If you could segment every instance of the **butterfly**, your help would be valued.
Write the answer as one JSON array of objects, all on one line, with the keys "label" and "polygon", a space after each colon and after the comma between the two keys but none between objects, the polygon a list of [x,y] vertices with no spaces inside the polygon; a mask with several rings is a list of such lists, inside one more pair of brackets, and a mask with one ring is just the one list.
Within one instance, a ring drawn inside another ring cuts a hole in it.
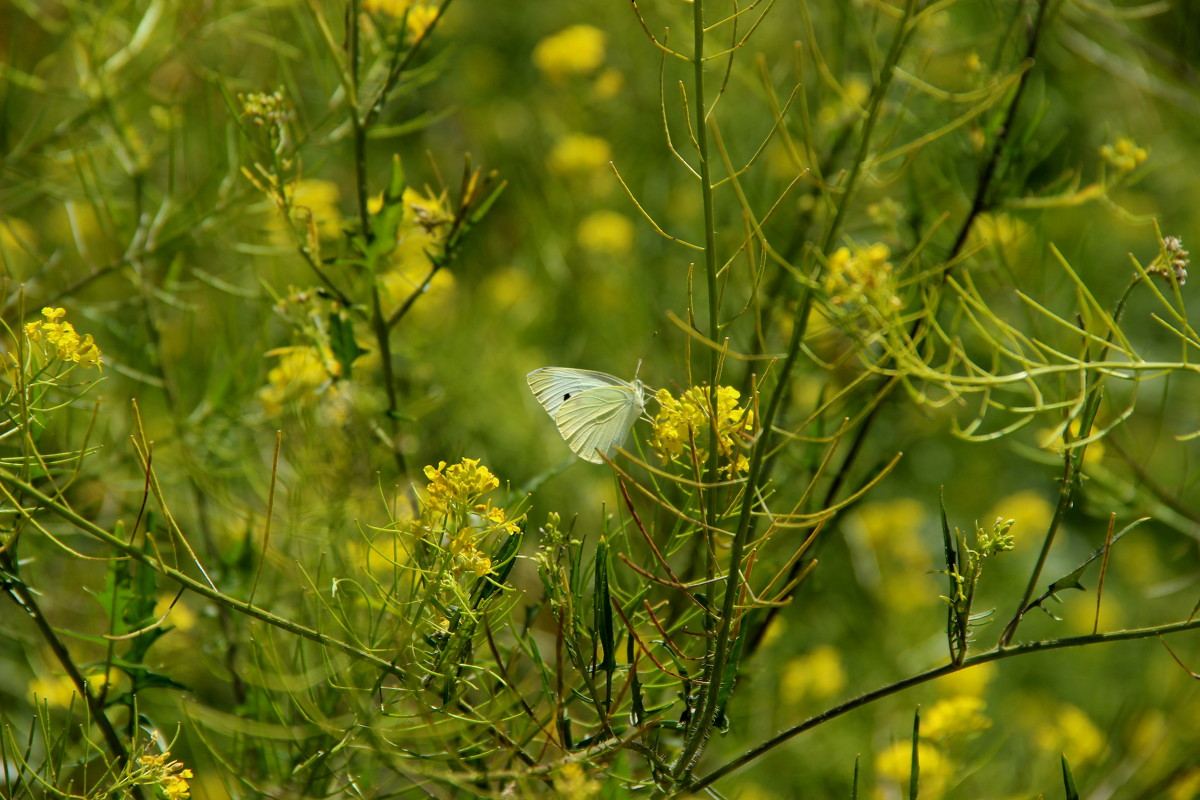
[{"label": "butterfly", "polygon": [[602,455],[611,458],[616,448],[623,443],[634,423],[645,408],[645,387],[637,378],[630,383],[601,372],[558,367],[545,367],[528,373],[527,381],[532,392],[554,422],[566,443],[577,456],[592,463],[602,463]]}]

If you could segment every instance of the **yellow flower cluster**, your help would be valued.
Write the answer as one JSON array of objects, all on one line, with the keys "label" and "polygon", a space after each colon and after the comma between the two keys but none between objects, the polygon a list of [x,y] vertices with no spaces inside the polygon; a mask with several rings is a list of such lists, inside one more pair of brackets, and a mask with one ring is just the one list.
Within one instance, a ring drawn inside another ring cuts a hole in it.
[{"label": "yellow flower cluster", "polygon": [[1032,733],[1033,740],[1044,753],[1062,753],[1073,767],[1097,761],[1107,747],[1104,732],[1080,709],[1066,703],[1051,708],[1043,707]]},{"label": "yellow flower cluster", "polygon": [[158,755],[143,755],[138,757],[137,762],[141,769],[136,778],[137,784],[158,786],[168,800],[185,800],[191,795],[188,780],[194,777],[192,770],[185,768],[181,762],[167,760],[170,756],[169,752]]},{"label": "yellow flower cluster", "polygon": [[480,542],[490,534],[497,532],[513,535],[519,531],[518,520],[508,518],[504,509],[492,505],[490,500],[482,500],[483,496],[499,487],[500,480],[476,459],[464,458],[458,464],[448,465],[443,460],[436,466],[425,466],[424,473],[428,480],[421,518],[414,523],[414,531],[427,538],[445,537],[450,552],[455,558],[455,572],[469,572],[479,578],[492,570],[492,562],[479,548]]},{"label": "yellow flower cluster", "polygon": [[[446,236],[453,217],[446,207],[446,198],[444,194],[439,196],[424,194],[408,186],[402,193],[401,200],[403,214],[396,233],[396,248],[390,255],[391,260],[401,269],[410,265],[428,268],[430,256],[438,256],[444,248]],[[379,194],[368,202],[368,210],[374,215],[383,209],[383,195]]]},{"label": "yellow flower cluster", "polygon": [[[45,703],[57,708],[69,708],[75,695],[76,686],[68,675],[58,675],[51,677],[38,676],[31,680],[27,688],[29,699],[36,704]],[[116,670],[111,670],[107,673],[93,672],[83,676],[90,690],[95,693],[115,684],[118,676]]]},{"label": "yellow flower cluster", "polygon": [[[994,671],[994,665],[986,664],[950,675],[943,685],[955,692],[921,713],[919,755],[921,797],[941,798],[960,767],[961,745],[992,726],[992,721],[985,714],[986,702],[978,695],[984,690]],[[881,778],[904,785],[908,783],[911,760],[911,741],[897,741],[876,757],[876,769]]]},{"label": "yellow flower cluster", "polygon": [[956,695],[939,701],[927,711],[922,713],[920,733],[923,738],[939,743],[965,740],[991,727],[991,720],[983,713],[987,703],[980,697],[968,695]]},{"label": "yellow flower cluster", "polygon": [[340,372],[340,365],[330,352],[321,353],[315,346],[304,345],[280,348],[270,351],[265,355],[281,357],[279,363],[269,371],[267,384],[258,391],[258,396],[266,413],[274,416],[282,413],[287,402],[311,402],[323,388],[329,387]]},{"label": "yellow flower cluster", "polygon": [[535,46],[532,56],[535,65],[551,80],[559,82],[572,75],[587,75],[604,64],[606,39],[604,32],[591,25],[580,24],[571,26],[542,40]]},{"label": "yellow flower cluster", "polygon": [[583,765],[577,761],[571,761],[566,764],[554,775],[553,784],[557,796],[565,800],[591,800],[600,796],[604,784],[589,776]]},{"label": "yellow flower cluster", "polygon": [[[1038,445],[1043,449],[1062,455],[1065,451],[1065,446],[1062,427],[1042,429],[1038,430]],[[1084,466],[1095,466],[1103,460],[1105,453],[1105,446],[1102,438],[1089,443],[1085,452],[1083,462]],[[1077,418],[1070,423],[1070,429],[1072,441],[1078,439],[1081,426],[1081,421]]]},{"label": "yellow flower cluster", "polygon": [[924,542],[922,532],[927,523],[927,513],[922,502],[911,498],[897,498],[891,500],[865,502],[846,518],[848,539],[864,559],[869,559],[878,566],[870,571],[869,585],[888,609],[900,615],[928,605],[935,598],[938,585],[931,574],[935,564]]},{"label": "yellow flower cluster", "polygon": [[1148,157],[1148,152],[1146,148],[1140,147],[1131,139],[1126,137],[1121,137],[1113,144],[1106,144],[1100,147],[1099,151],[1102,158],[1122,173],[1129,173],[1146,161]]},{"label": "yellow flower cluster", "polygon": [[44,307],[41,313],[47,319],[29,323],[24,328],[26,336],[30,342],[48,344],[47,355],[52,354],[63,360],[101,367],[101,353],[90,334],[81,337],[75,330],[72,324],[63,320],[66,314],[65,308]]},{"label": "yellow flower cluster", "polygon": [[548,165],[552,172],[561,175],[586,175],[606,168],[612,157],[610,145],[602,138],[580,133],[571,133],[557,141],[548,155]]},{"label": "yellow flower cluster", "polygon": [[847,684],[847,677],[839,651],[831,645],[825,644],[817,647],[809,653],[792,658],[784,665],[780,679],[779,696],[786,705],[795,706],[808,699],[820,700],[831,697],[841,692]]},{"label": "yellow flower cluster", "polygon": [[[938,748],[921,740],[918,745],[920,797],[938,800],[945,794],[956,767]],[[902,786],[908,786],[912,762],[911,742],[906,741],[897,741],[880,752],[875,759],[876,774],[883,780],[893,782]],[[899,795],[899,791],[886,793],[881,791],[879,796]]]},{"label": "yellow flower cluster", "polygon": [[633,249],[635,231],[633,223],[625,215],[609,210],[597,210],[585,217],[579,224],[576,230],[576,239],[581,248],[593,253],[617,256],[626,255]]},{"label": "yellow flower cluster", "polygon": [[[286,194],[292,218],[305,223],[310,215],[322,239],[335,239],[342,235],[343,220],[339,206],[340,189],[335,182],[319,179],[302,179],[286,185],[283,190]],[[286,222],[278,215],[273,215],[267,223],[272,235],[272,240],[277,246],[284,247],[292,244],[292,238]]]},{"label": "yellow flower cluster", "polygon": [[825,274],[824,286],[831,303],[836,306],[870,306],[880,310],[900,308],[901,302],[894,292],[893,265],[888,261],[890,249],[880,242],[863,248],[855,247],[853,252],[847,247],[840,248],[830,256]]},{"label": "yellow flower cluster", "polygon": [[[700,463],[704,462],[707,451],[698,445],[710,438],[713,426],[709,421],[709,393],[707,387],[697,386],[685,391],[677,399],[666,389],[659,390],[655,397],[659,404],[659,410],[655,418],[651,444],[664,463],[675,460],[692,451],[693,443],[697,445],[695,456]],[[717,388],[717,404],[715,425],[718,451],[727,464],[721,470],[726,475],[731,476],[747,469],[749,460],[740,452],[743,445],[753,432],[755,420],[753,410],[739,406],[740,394],[734,387],[722,386]]]},{"label": "yellow flower cluster", "polygon": [[859,78],[852,78],[844,84],[840,93],[831,96],[831,100],[820,107],[817,113],[818,124],[823,127],[828,127],[845,124],[856,120],[864,114],[863,110],[869,100],[871,88],[869,84]]},{"label": "yellow flower cluster", "polygon": [[430,482],[427,486],[427,507],[437,513],[444,514],[457,509],[472,508],[481,496],[499,487],[499,479],[485,466],[481,466],[478,459],[463,458],[460,463],[448,466],[445,461],[440,461],[437,467],[429,466],[424,467],[424,474]]},{"label": "yellow flower cluster", "polygon": [[439,13],[438,3],[425,0],[364,0],[362,7],[364,11],[385,14],[392,17],[399,18],[404,17],[407,30],[416,38],[422,38],[438,17]]}]

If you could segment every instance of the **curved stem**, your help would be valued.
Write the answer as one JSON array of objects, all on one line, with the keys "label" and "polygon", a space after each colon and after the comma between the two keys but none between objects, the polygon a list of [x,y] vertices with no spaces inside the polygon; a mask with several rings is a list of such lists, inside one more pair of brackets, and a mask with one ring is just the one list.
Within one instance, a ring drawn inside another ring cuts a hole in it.
[{"label": "curved stem", "polygon": [[[945,259],[947,264],[952,264],[964,248],[975,220],[992,206],[990,199],[997,180],[1000,159],[1008,144],[1026,87],[1033,70],[1026,69],[1020,78],[979,179],[970,208]],[[824,508],[833,505],[852,466],[857,460],[882,409],[885,400],[897,382],[896,377],[885,377],[876,403],[866,414],[824,497]],[[1032,27],[1023,60],[1031,61],[1035,58],[1046,24],[1046,17],[1049,0],[1040,0],[1037,15]],[[768,610],[755,635],[755,644],[761,642],[763,633],[784,606],[780,605]],[[914,322],[910,334],[915,348],[927,325],[922,317]],[[796,578],[806,562],[800,559],[789,572],[787,579],[788,584]],[[939,274],[938,285],[944,283],[952,269],[948,266]],[[827,235],[824,240],[831,246],[834,239]],[[861,160],[861,155],[856,161],[856,166]]]},{"label": "curved stem", "polygon": [[[275,614],[261,607],[233,597],[178,570],[98,526],[5,469],[0,468],[0,482],[36,500],[39,511],[49,511],[60,517],[80,531],[104,543],[130,558],[160,573],[197,594],[292,634],[340,651],[371,664],[382,671],[405,680],[405,673],[403,668],[367,651]],[[15,511],[37,525],[33,516],[23,506],[16,506]]]},{"label": "curved stem", "polygon": [[698,791],[754,760],[775,747],[806,731],[875,701],[907,689],[979,664],[1037,652],[1115,642],[1155,638],[1176,633],[1200,629],[1200,619],[1186,621],[1153,627],[1032,642],[1009,648],[997,648],[965,659],[960,667],[949,664],[934,668],[859,696],[778,733],[739,756],[685,787],[690,791]]}]

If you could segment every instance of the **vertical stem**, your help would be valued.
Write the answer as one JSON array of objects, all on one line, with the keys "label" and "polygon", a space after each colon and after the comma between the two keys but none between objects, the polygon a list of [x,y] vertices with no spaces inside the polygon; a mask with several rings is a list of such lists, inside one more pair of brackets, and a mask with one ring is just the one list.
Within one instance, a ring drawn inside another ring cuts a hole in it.
[{"label": "vertical stem", "polygon": [[[375,117],[369,107],[360,117],[358,97],[359,63],[359,28],[360,0],[352,0],[348,7],[347,32],[349,51],[349,81],[352,88],[348,98],[349,114],[353,129],[354,159],[356,174],[356,195],[360,229],[364,238],[372,236],[368,203],[367,132]],[[376,265],[373,259],[369,259],[368,267],[371,273],[371,308],[370,325],[379,349],[382,378],[387,398],[386,416],[388,420],[391,447],[398,472],[402,475],[407,472],[406,462],[399,444],[399,405],[390,347],[390,329],[383,310]]]},{"label": "vertical stem", "polygon": [[[790,387],[790,376],[798,359],[811,304],[811,292],[805,292],[798,311],[786,355],[766,410],[760,421],[759,439],[752,450],[737,528],[731,544],[722,605],[712,660],[706,672],[700,707],[688,732],[679,757],[672,770],[672,779],[678,784],[686,780],[700,757],[717,713],[721,690],[729,664],[730,644],[735,633],[736,600],[741,590],[741,563],[749,536],[757,490],[764,475],[765,455],[771,449],[772,427]],[[879,83],[873,96],[854,167],[849,175],[838,212],[822,243],[822,249],[828,252],[836,238],[869,151],[869,143],[874,126],[881,113],[882,103],[909,34],[909,25],[916,10],[917,0],[908,0],[883,68]],[[711,191],[706,153],[701,151],[701,163],[706,199],[706,256],[713,259],[710,271],[710,317],[715,316],[716,281],[715,270],[715,233],[711,218]],[[694,21],[697,50],[694,63],[698,88],[702,88],[703,17],[701,0],[694,0]],[[698,111],[697,143],[707,143],[703,133],[704,111]],[[718,463],[710,455],[710,471],[715,478]],[[714,425],[716,401],[714,384],[711,397]],[[716,353],[712,352],[712,372],[715,376]],[[703,98],[701,94],[696,101],[703,108]],[[716,499],[710,491],[710,503]],[[713,338],[717,342],[715,326]]]},{"label": "vertical stem", "polygon": [[[718,263],[716,247],[714,195],[707,130],[708,111],[705,92],[704,59],[705,30],[703,0],[693,0],[694,51],[692,60],[696,142],[699,158],[700,178],[704,219],[704,269],[706,281],[708,319],[707,334],[712,342],[720,344],[719,297],[717,277]],[[715,444],[717,420],[718,353],[715,348],[709,347],[707,370],[709,397],[709,414],[713,444],[708,455],[708,475],[715,482],[720,464],[718,449]],[[706,492],[706,524],[715,525],[717,493],[711,490]]]},{"label": "vertical stem", "polygon": [[[715,345],[719,345],[720,339],[714,197],[707,130],[707,107],[704,76],[704,55],[705,33],[703,0],[693,0],[693,102],[695,110],[695,129],[704,217],[704,264],[708,309],[708,336]],[[717,709],[720,681],[727,662],[734,601],[739,589],[738,581],[742,539],[734,539],[717,637],[706,670],[707,688],[702,691],[700,707],[689,726],[683,749],[674,767],[673,778],[677,781],[686,776],[698,758],[708,737]],[[707,473],[711,480],[716,481],[720,464],[720,456],[716,441],[719,354],[714,346],[709,348],[707,371],[710,433],[712,440],[708,455]],[[703,522],[709,526],[714,525],[717,514],[718,491],[711,489],[701,489],[705,494]]]}]

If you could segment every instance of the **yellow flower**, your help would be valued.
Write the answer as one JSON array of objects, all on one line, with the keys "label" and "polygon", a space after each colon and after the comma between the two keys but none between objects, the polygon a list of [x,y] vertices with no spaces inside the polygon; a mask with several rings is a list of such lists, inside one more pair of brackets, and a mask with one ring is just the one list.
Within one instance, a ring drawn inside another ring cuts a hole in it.
[{"label": "yellow flower", "polygon": [[570,76],[591,73],[602,65],[605,59],[605,34],[595,26],[581,24],[571,26],[542,40],[535,46],[532,57],[535,64],[550,80],[560,82]]},{"label": "yellow flower", "polygon": [[[340,199],[340,190],[336,183],[319,179],[302,179],[286,187],[292,218],[306,225],[310,214],[322,238],[331,239],[339,237],[342,232],[342,218],[338,203]],[[268,227],[272,232],[272,239],[281,247],[292,243],[290,235],[279,215],[274,215],[268,222]]]},{"label": "yellow flower", "polygon": [[18,281],[23,273],[18,271],[19,267],[31,266],[35,264],[36,249],[38,242],[37,234],[29,223],[14,217],[0,218],[0,264],[4,264],[9,271],[10,276],[15,270]]},{"label": "yellow flower", "polygon": [[1006,213],[994,212],[979,215],[972,226],[967,246],[972,249],[984,247],[995,253],[1002,263],[1013,265],[1019,265],[1025,257],[1027,246],[1031,239],[1031,229],[1027,222]]},{"label": "yellow flower", "polygon": [[[1064,443],[1061,428],[1041,429],[1038,435],[1039,446],[1043,449],[1052,451],[1060,455],[1064,453]],[[1105,453],[1105,448],[1102,439],[1097,439],[1088,444],[1082,461],[1085,466],[1097,464],[1102,460]],[[1072,442],[1078,439],[1081,426],[1080,420],[1076,418],[1071,422],[1070,427]]]},{"label": "yellow flower", "polygon": [[1103,752],[1106,746],[1104,734],[1086,714],[1078,708],[1067,704],[1063,704],[1044,714],[1033,730],[1034,740],[1040,749],[1049,753],[1062,753],[1073,768],[1095,761]]},{"label": "yellow flower", "polygon": [[[69,707],[76,692],[74,683],[66,674],[49,677],[43,676],[35,677],[28,685],[27,690],[30,700],[39,703],[44,702],[55,708],[65,708]],[[92,694],[117,681],[116,670],[110,670],[107,674],[99,672],[88,673],[83,676]]]},{"label": "yellow flower", "polygon": [[807,698],[822,699],[838,694],[845,688],[847,678],[842,663],[839,651],[831,645],[821,645],[807,654],[790,659],[784,666],[780,681],[779,694],[784,703],[795,705]]},{"label": "yellow flower", "polygon": [[156,617],[166,617],[164,624],[169,625],[181,632],[192,630],[196,625],[199,619],[183,599],[177,600],[175,595],[162,595],[158,598],[154,611]]},{"label": "yellow flower", "polygon": [[340,370],[340,366],[330,352],[323,355],[313,346],[292,346],[268,351],[267,356],[281,356],[279,363],[268,372],[268,384],[259,390],[258,395],[267,414],[276,415],[282,413],[285,404],[290,401],[307,402],[315,398],[319,391],[330,384]]},{"label": "yellow flower", "polygon": [[[708,424],[710,399],[707,387],[698,386],[688,389],[677,399],[666,389],[659,390],[656,396],[660,408],[655,418],[651,444],[663,462],[673,461],[692,451],[694,442],[701,444],[710,438],[712,426]],[[748,460],[741,453],[741,447],[752,435],[755,421],[753,410],[739,406],[740,393],[732,387],[722,386],[717,391],[716,427],[718,451],[727,463],[722,469],[723,474],[730,476],[748,469]],[[696,449],[696,458],[702,464],[706,461],[706,452],[702,446]]]},{"label": "yellow flower", "polygon": [[632,249],[634,237],[634,227],[632,222],[625,216],[617,212],[608,210],[598,210],[590,214],[579,223],[576,232],[576,240],[583,249],[597,253],[618,256],[628,254]]},{"label": "yellow flower", "polygon": [[1200,767],[1193,766],[1186,769],[1172,779],[1165,800],[1194,800],[1200,796]]},{"label": "yellow flower", "polygon": [[548,157],[548,164],[551,171],[561,175],[575,175],[592,173],[606,168],[611,159],[611,150],[607,141],[602,138],[578,133],[572,133],[559,140],[552,149]]},{"label": "yellow flower", "polygon": [[603,787],[602,783],[591,778],[580,763],[576,761],[566,763],[554,776],[553,783],[556,795],[564,800],[591,800],[599,796]]},{"label": "yellow flower", "polygon": [[190,789],[188,781],[194,777],[192,770],[185,768],[180,761],[166,761],[170,756],[169,752],[158,755],[143,755],[138,757],[137,762],[140,769],[135,778],[136,784],[157,786],[169,800],[185,800],[189,797]]},{"label": "yellow flower", "polygon": [[1121,137],[1113,144],[1106,144],[1100,147],[1099,151],[1102,158],[1117,169],[1121,173],[1129,173],[1146,161],[1148,157],[1147,149],[1137,146],[1135,141],[1127,137]]},{"label": "yellow flower", "polygon": [[880,242],[866,247],[855,246],[853,253],[848,247],[841,247],[829,257],[823,284],[833,306],[871,306],[881,310],[889,308],[898,309],[902,303],[894,292],[893,265],[888,261],[890,249]]},{"label": "yellow flower", "polygon": [[472,576],[476,578],[486,576],[493,568],[492,560],[481,550],[481,543],[495,540],[499,534],[514,535],[520,532],[519,518],[509,519],[505,509],[491,505],[491,500],[481,501],[484,496],[499,487],[500,480],[476,459],[463,458],[458,464],[448,465],[443,460],[436,466],[426,466],[423,471],[428,479],[420,518],[401,527],[446,551],[454,558],[449,570],[454,577]]},{"label": "yellow flower", "polygon": [[[1015,539],[1017,550],[1029,542],[1036,541],[1046,532],[1053,515],[1053,507],[1042,494],[1031,490],[1024,490],[999,500],[991,511],[982,518],[993,519],[997,517],[1012,518],[1016,520],[1015,528],[1022,534]],[[1095,447],[1097,443],[1093,443],[1089,448]]]},{"label": "yellow flower", "polygon": [[437,467],[429,466],[424,467],[424,474],[430,481],[426,488],[428,508],[444,513],[449,511],[453,508],[464,509],[471,508],[481,496],[499,487],[499,480],[485,466],[481,466],[478,459],[463,458],[460,463],[448,467],[445,461],[440,461]]},{"label": "yellow flower", "polygon": [[938,685],[948,693],[956,695],[967,695],[978,696],[983,694],[997,670],[995,662],[987,662],[973,667],[958,671],[941,679]]},{"label": "yellow flower", "polygon": [[444,314],[454,298],[457,282],[453,273],[447,269],[439,269],[430,277],[433,266],[429,263],[405,262],[381,273],[378,278],[382,291],[382,302],[385,315],[389,315],[415,293],[421,293],[410,311],[410,318],[435,323],[439,317],[444,318]]},{"label": "yellow flower", "polygon": [[861,115],[870,94],[870,86],[864,81],[856,77],[847,81],[843,88],[843,93],[838,95],[820,108],[817,114],[818,123],[822,126],[829,126],[846,123]]},{"label": "yellow flower", "polygon": [[920,733],[923,738],[944,744],[953,741],[960,741],[974,736],[992,726],[991,720],[983,713],[986,706],[986,702],[977,696],[959,695],[941,700],[921,715]]},{"label": "yellow flower", "polygon": [[418,3],[411,9],[406,20],[406,27],[411,36],[417,39],[423,38],[439,17],[439,10],[438,6],[425,3]]},{"label": "yellow flower", "polygon": [[408,9],[417,1],[415,0],[363,0],[361,7],[363,11],[371,13],[380,13],[399,18],[403,16]]},{"label": "yellow flower", "polygon": [[937,584],[930,571],[935,565],[919,533],[926,520],[926,510],[922,503],[909,497],[894,500],[865,503],[847,519],[847,529],[853,543],[862,550],[865,558],[873,560],[878,566],[873,570],[862,573],[875,584],[874,589],[893,611],[903,613],[933,602],[937,592]]},{"label": "yellow flower", "polygon": [[608,100],[617,96],[624,84],[623,76],[617,70],[609,68],[600,72],[594,80],[592,89],[594,97],[601,100]]},{"label": "yellow flower", "polygon": [[[920,797],[935,800],[943,795],[953,774],[954,766],[950,759],[937,747],[926,742],[919,742],[918,747]],[[910,742],[900,741],[893,744],[876,756],[875,764],[877,773],[882,779],[896,782],[906,787],[909,782],[912,758],[912,747]]]},{"label": "yellow flower", "polygon": [[26,336],[31,343],[45,343],[44,351],[47,355],[55,356],[64,361],[70,361],[88,366],[94,364],[98,368],[102,367],[101,353],[90,334],[80,337],[70,322],[62,321],[66,314],[65,309],[46,307],[41,310],[45,320],[28,323],[24,328]]},{"label": "yellow flower", "polygon": [[[432,259],[440,257],[443,252],[447,233],[453,217],[446,207],[446,197],[424,194],[408,186],[401,195],[402,217],[396,231],[396,246],[390,255],[391,261],[400,268],[418,266],[427,271]],[[383,207],[383,197],[381,193],[368,202],[368,211],[373,214],[378,213]]]}]

